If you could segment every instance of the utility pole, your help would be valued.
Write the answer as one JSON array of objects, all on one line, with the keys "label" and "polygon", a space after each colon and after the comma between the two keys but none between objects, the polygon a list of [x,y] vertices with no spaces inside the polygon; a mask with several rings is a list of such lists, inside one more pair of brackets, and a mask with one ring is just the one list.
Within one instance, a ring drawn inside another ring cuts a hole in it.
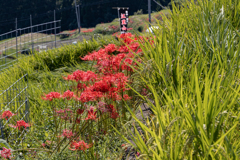
[{"label": "utility pole", "polygon": [[80,6],[78,4],[78,10],[79,16],[78,14],[79,18],[79,34],[81,31],[81,23],[80,19],[81,21],[80,16]]},{"label": "utility pole", "polygon": [[78,16],[78,11],[76,3],[76,0],[74,0],[75,2],[75,8],[76,12],[77,22],[79,30],[79,34],[80,32],[79,19]]},{"label": "utility pole", "polygon": [[148,0],[148,8],[149,20],[150,25],[149,23],[150,28],[151,26],[151,0]]}]

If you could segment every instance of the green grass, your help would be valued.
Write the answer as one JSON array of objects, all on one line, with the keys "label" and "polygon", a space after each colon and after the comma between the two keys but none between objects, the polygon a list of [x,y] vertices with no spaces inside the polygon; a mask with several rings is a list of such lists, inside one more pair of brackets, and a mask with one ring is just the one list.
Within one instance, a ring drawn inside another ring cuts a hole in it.
[{"label": "green grass", "polygon": [[[148,18],[148,14],[144,14],[140,15],[137,15],[129,16],[128,28],[132,28],[133,30],[128,31],[133,33],[137,32],[145,33],[146,29],[148,28],[147,25],[149,22]],[[93,33],[96,34],[100,34],[107,35],[115,33],[120,31],[120,27],[119,18],[117,18],[110,23],[105,23],[96,25],[95,29]],[[156,25],[157,23],[156,19],[157,20],[161,20],[163,16],[163,15],[168,16],[169,16],[170,12],[169,10],[161,10],[163,11],[152,13],[151,15],[152,25]],[[111,28],[111,26],[115,26],[117,28],[113,29]]]},{"label": "green grass", "polygon": [[[82,62],[80,58],[88,53],[105,45],[112,42],[114,43],[116,42],[113,38],[109,39],[103,39],[95,40],[87,42],[86,41],[79,43],[76,45],[66,45],[57,49],[50,50],[46,52],[37,53],[33,55],[20,59],[18,63],[14,65],[7,70],[0,74],[0,90],[4,90],[22,76],[27,73],[29,74],[29,85],[32,85],[32,83],[42,83],[51,84],[48,80],[54,79],[55,81],[55,77],[59,79],[63,78],[62,77],[61,73],[73,71],[72,69],[68,70],[73,66],[76,66]],[[47,91],[42,90],[38,87],[34,87],[34,84],[33,87],[29,87],[29,92],[34,92],[30,90],[35,88],[40,89],[38,96],[36,90],[35,93],[30,93],[30,98],[35,99],[41,99],[40,95]],[[45,79],[48,82],[44,82]],[[31,100],[30,103],[34,103]],[[48,91],[52,89],[52,86],[49,90]],[[81,65],[82,67],[85,65]],[[66,67],[67,69],[63,69]],[[53,79],[50,75],[52,75]],[[56,75],[59,76],[53,76]]]},{"label": "green grass", "polygon": [[[30,131],[24,141],[23,147],[22,144],[11,146],[14,149],[18,149],[24,147],[28,144],[33,148],[35,147],[39,148],[44,141],[48,138],[52,136],[52,130],[54,127],[52,121],[51,110],[51,106],[47,102],[42,100],[41,97],[46,93],[57,91],[62,93],[69,89],[70,86],[68,82],[62,79],[62,77],[73,72],[77,70],[77,69],[86,71],[91,68],[92,64],[88,62],[83,62],[80,58],[88,53],[98,49],[110,43],[119,43],[113,37],[103,38],[99,38],[95,40],[81,42],[76,45],[66,45],[57,49],[50,50],[46,52],[37,53],[33,55],[27,56],[25,58],[19,59],[19,62],[11,67],[0,75],[0,90],[5,90],[10,86],[22,76],[28,72],[28,91],[30,111],[30,122],[32,126]],[[8,92],[8,97],[14,97],[16,93],[14,92]],[[120,147],[121,143],[114,140],[116,144]],[[103,156],[110,156],[110,152],[104,151],[109,153]],[[1,103],[7,99],[0,99]],[[1,109],[5,109],[3,105],[0,105]],[[37,140],[38,141],[33,140],[33,135]],[[65,153],[62,156],[67,156],[69,155]],[[112,143],[112,139],[111,141],[104,143]],[[116,152],[114,155],[116,156]],[[41,153],[39,156],[41,157]],[[56,158],[59,159],[60,157]]]},{"label": "green grass", "polygon": [[[135,76],[135,82],[133,88],[140,99],[148,104],[154,112],[154,116],[147,119],[145,123],[139,121],[132,111],[132,115],[135,120],[135,125],[143,129],[143,136],[137,132],[133,133],[126,128],[126,133],[121,133],[126,139],[130,137],[133,143],[129,142],[140,154],[140,159],[239,159],[240,155],[240,137],[239,130],[240,126],[239,121],[240,115],[239,111],[240,89],[240,81],[239,58],[240,46],[238,45],[240,36],[237,30],[240,11],[234,7],[240,5],[240,1],[215,0],[211,1],[204,0],[198,1],[198,5],[189,2],[185,3],[181,11],[175,7],[169,19],[165,17],[162,24],[159,23],[160,30],[155,30],[154,46],[147,41],[142,46],[144,54],[143,63],[139,63],[139,67]],[[147,96],[141,95],[141,88],[145,88],[148,92]],[[220,12],[222,7],[224,7],[224,15]],[[235,19],[231,16],[234,15]]]},{"label": "green grass", "polygon": [[[240,85],[239,54],[240,50],[239,41],[240,35],[237,30],[239,26],[239,13],[240,0],[231,1],[225,0],[216,0],[210,1],[198,1],[198,5],[188,2],[179,11],[176,7],[168,17],[163,15],[163,21],[156,21],[160,29],[155,31],[154,35],[149,35],[155,40],[153,45],[146,38],[141,47],[144,54],[141,62],[135,62],[139,64],[133,76],[134,82],[131,86],[135,93],[135,103],[125,104],[128,108],[133,120],[124,124],[125,130],[116,130],[140,155],[139,159],[153,160],[164,159],[239,159],[240,155],[239,111]],[[78,58],[109,43],[118,43],[112,39],[106,38],[98,41],[80,43],[76,46],[71,45],[32,56],[21,61],[0,76],[0,90],[5,89],[25,73],[29,73],[29,95],[31,106],[32,134],[41,141],[50,136],[54,127],[50,115],[50,106],[45,102],[41,100],[41,94],[53,91],[66,91],[70,86],[61,77],[77,69],[88,70],[92,64],[88,62],[83,62]],[[121,156],[120,144],[124,142],[114,133],[103,141],[103,145],[94,151],[101,153],[102,159],[113,159]],[[139,121],[132,109],[138,106],[139,102],[146,102],[151,108],[154,114],[150,117],[146,118],[146,122]],[[56,155],[55,159],[66,159],[75,156],[71,151],[67,151],[60,155]],[[37,141],[33,140],[31,146],[39,145]],[[143,130],[142,135],[137,131],[137,127]],[[130,131],[129,127],[135,127],[135,132]],[[142,94],[143,89],[147,90],[147,95]],[[224,14],[219,10],[225,7]],[[115,144],[116,149],[110,148]],[[145,19],[144,15],[138,19]],[[46,154],[42,153],[45,159]]]}]

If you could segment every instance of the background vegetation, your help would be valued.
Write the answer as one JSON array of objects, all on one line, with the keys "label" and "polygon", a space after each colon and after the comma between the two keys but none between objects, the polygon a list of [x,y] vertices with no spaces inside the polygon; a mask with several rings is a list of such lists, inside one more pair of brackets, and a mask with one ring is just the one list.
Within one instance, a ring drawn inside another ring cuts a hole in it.
[{"label": "background vegetation", "polygon": [[[33,20],[33,24],[38,24],[50,21],[53,21],[53,10],[56,9],[56,19],[61,19],[61,26],[62,30],[69,30],[76,29],[77,27],[76,15],[74,5],[74,0],[35,0],[31,1],[27,0],[19,0],[17,1],[12,0],[8,1],[1,1],[0,12],[0,33],[8,32],[9,31],[15,29],[15,18],[18,18],[18,28],[28,27],[30,24],[29,16],[32,15]],[[110,22],[114,19],[118,17],[117,9],[112,9],[112,7],[129,7],[129,14],[132,15],[136,12],[141,9],[143,13],[147,14],[147,1],[143,0],[140,0],[137,6],[135,1],[123,0],[115,0],[111,1],[105,0],[77,0],[77,4],[81,5],[81,27],[86,28],[95,27],[97,24]],[[158,11],[162,9],[156,4],[152,1],[152,11]],[[156,0],[162,4],[162,5],[167,6],[170,0]]]}]

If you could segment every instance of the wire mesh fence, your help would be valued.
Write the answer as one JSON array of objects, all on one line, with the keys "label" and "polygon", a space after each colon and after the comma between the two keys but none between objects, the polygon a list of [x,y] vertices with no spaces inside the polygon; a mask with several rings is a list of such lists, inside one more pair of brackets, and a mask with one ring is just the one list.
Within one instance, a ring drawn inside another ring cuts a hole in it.
[{"label": "wire mesh fence", "polygon": [[[18,59],[23,57],[25,55],[29,55],[30,53],[34,53],[34,51],[38,51],[43,49],[47,49],[45,43],[52,43],[51,48],[56,47],[56,41],[60,38],[57,38],[57,32],[58,34],[61,30],[61,22],[60,20],[56,20],[49,22],[39,24],[35,25],[31,25],[27,27],[23,28],[17,28],[17,18],[16,21],[16,30],[5,33],[0,35],[0,71],[7,68],[18,61]],[[31,22],[31,17],[30,20]]]},{"label": "wire mesh fence", "polygon": [[1,138],[7,140],[8,143],[12,146],[17,146],[23,143],[21,143],[25,138],[25,137],[27,130],[19,130],[19,128],[15,127],[12,128],[11,125],[13,126],[17,124],[17,121],[25,120],[23,121],[28,122],[26,123],[30,122],[29,115],[30,110],[29,109],[28,96],[27,92],[28,84],[28,75],[26,74],[23,76],[15,82],[5,90],[0,91],[0,100],[1,114],[5,111],[10,111],[16,115],[12,116],[12,118],[10,114],[6,114],[5,116],[2,115],[0,121],[0,133]]}]

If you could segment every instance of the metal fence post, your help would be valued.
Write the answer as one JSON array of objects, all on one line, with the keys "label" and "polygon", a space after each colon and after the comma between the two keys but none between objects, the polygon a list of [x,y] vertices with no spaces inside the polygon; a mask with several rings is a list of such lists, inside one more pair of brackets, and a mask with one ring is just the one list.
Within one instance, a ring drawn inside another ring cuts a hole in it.
[{"label": "metal fence post", "polygon": [[7,51],[6,46],[6,42],[5,45],[5,65],[7,63],[6,60],[7,54],[6,49]]},{"label": "metal fence post", "polygon": [[25,92],[25,112],[26,118],[26,122],[29,122],[30,121],[29,116],[29,111],[28,98],[27,90],[28,88],[28,73],[26,76],[27,86]]},{"label": "metal fence post", "polygon": [[28,101],[28,97],[26,97],[25,100],[25,113],[26,117],[25,115],[26,119],[26,122],[29,122],[29,110]]},{"label": "metal fence post", "polygon": [[32,55],[34,51],[34,47],[32,33],[32,16],[30,14],[30,19],[31,31],[31,35],[32,49]]},{"label": "metal fence post", "polygon": [[21,43],[21,29],[19,29],[20,33],[20,52],[22,50]]},{"label": "metal fence post", "polygon": [[2,121],[3,120],[0,120],[0,124],[1,134],[2,139],[5,139],[4,134],[3,126]]},{"label": "metal fence post", "polygon": [[18,35],[17,22],[17,17],[16,20],[16,56],[18,61],[18,46],[17,48],[18,43],[17,39]]},{"label": "metal fence post", "polygon": [[56,47],[56,20],[55,9],[54,12],[54,24],[55,36],[55,49]]}]

